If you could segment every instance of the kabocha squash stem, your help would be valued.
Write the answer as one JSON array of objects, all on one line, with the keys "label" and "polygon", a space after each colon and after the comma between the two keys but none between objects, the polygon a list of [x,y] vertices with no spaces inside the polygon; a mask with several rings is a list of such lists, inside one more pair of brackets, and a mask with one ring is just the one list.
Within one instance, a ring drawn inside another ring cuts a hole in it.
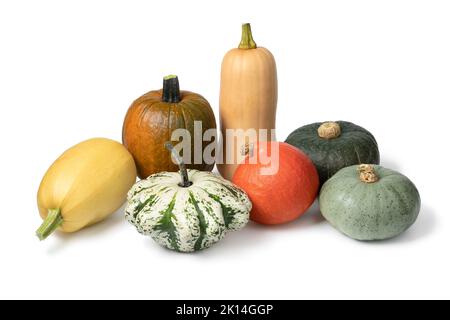
[{"label": "kabocha squash stem", "polygon": [[360,166],[359,164],[358,170],[360,174],[360,180],[365,183],[373,183],[378,181],[379,179],[376,173],[375,172],[374,167],[371,165],[365,164],[361,164]]},{"label": "kabocha squash stem", "polygon": [[62,224],[63,220],[60,209],[49,209],[48,211],[48,215],[39,228],[36,232],[37,237],[38,237],[40,241],[44,240],[51,234]]},{"label": "kabocha squash stem", "polygon": [[170,75],[163,78],[163,86],[162,101],[168,103],[179,103],[181,100],[181,96],[178,77],[175,75]]},{"label": "kabocha squash stem", "polygon": [[251,27],[249,23],[244,23],[242,26],[242,36],[241,41],[238,48],[241,49],[254,49],[258,47],[253,39],[252,34]]},{"label": "kabocha squash stem", "polygon": [[328,139],[333,139],[338,138],[341,134],[341,130],[340,125],[336,122],[324,122],[318,129],[318,134],[321,138]]},{"label": "kabocha squash stem", "polygon": [[192,182],[190,181],[189,180],[187,171],[186,166],[183,160],[176,151],[171,143],[170,144],[169,142],[165,144],[165,147],[169,150],[176,161],[178,166],[179,166],[180,176],[181,174],[182,181],[179,185],[179,186],[184,187],[188,187],[192,185]]}]

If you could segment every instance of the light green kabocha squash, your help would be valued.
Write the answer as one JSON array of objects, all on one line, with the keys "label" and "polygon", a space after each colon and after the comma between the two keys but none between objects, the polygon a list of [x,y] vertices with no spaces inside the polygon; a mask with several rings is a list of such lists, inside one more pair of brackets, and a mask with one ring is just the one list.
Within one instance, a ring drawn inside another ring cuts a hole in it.
[{"label": "light green kabocha squash", "polygon": [[243,228],[249,220],[249,215],[252,205],[246,193],[228,181],[213,173],[194,170],[186,170],[183,161],[174,153],[174,149],[170,146],[171,151],[180,163],[180,173],[174,172],[164,172],[151,175],[147,179],[137,182],[128,193],[128,201],[125,211],[126,219],[137,228],[138,232],[145,235],[149,235],[159,244],[173,250],[183,252],[190,252],[207,248],[222,239],[229,230],[234,231]]},{"label": "light green kabocha squash", "polygon": [[421,202],[419,193],[414,184],[405,176],[397,172],[378,165],[355,165],[340,170],[323,185],[320,194],[320,209],[324,217],[337,229],[351,238],[359,240],[382,240],[394,237],[402,233],[414,223],[419,213]]}]

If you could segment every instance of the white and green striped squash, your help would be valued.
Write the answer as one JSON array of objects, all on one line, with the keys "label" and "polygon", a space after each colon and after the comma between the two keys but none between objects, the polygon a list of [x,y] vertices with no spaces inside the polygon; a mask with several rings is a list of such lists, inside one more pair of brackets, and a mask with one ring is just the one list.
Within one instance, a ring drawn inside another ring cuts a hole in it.
[{"label": "white and green striped squash", "polygon": [[228,181],[213,173],[194,170],[186,170],[188,184],[180,183],[180,173],[174,172],[164,172],[151,175],[147,179],[137,182],[128,193],[128,202],[126,208],[126,219],[137,228],[138,232],[145,235],[150,235],[157,243],[170,249],[182,252],[190,252],[207,248],[222,239],[229,230],[239,230],[247,224],[252,205],[246,193]]}]

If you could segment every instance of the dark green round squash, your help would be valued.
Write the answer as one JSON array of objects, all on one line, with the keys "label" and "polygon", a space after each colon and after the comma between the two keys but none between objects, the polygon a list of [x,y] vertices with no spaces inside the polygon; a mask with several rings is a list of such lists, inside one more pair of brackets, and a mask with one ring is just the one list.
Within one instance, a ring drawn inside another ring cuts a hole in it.
[{"label": "dark green round squash", "polygon": [[314,123],[298,128],[289,135],[285,142],[297,147],[308,155],[316,166],[322,184],[342,168],[356,164],[367,163],[379,164],[380,158],[377,142],[373,135],[365,129],[355,124],[345,121]]},{"label": "dark green round squash", "polygon": [[405,176],[395,171],[376,165],[356,165],[342,169],[326,182],[321,189],[319,200],[321,213],[331,225],[346,235],[354,239],[367,241],[388,239],[397,236],[406,230],[415,222],[420,210],[421,202],[419,192],[413,183]]}]

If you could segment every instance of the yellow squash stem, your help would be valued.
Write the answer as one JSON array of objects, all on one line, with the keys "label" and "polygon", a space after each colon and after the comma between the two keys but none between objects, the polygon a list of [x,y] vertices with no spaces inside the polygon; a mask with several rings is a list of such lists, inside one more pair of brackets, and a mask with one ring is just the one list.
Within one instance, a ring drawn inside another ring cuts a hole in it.
[{"label": "yellow squash stem", "polygon": [[38,237],[40,241],[44,240],[51,234],[62,224],[63,220],[60,209],[49,209],[48,211],[48,215],[39,228],[36,232],[37,237]]},{"label": "yellow squash stem", "polygon": [[242,26],[242,36],[241,41],[238,48],[241,49],[255,49],[258,47],[253,39],[252,34],[251,27],[249,23],[244,23]]}]

